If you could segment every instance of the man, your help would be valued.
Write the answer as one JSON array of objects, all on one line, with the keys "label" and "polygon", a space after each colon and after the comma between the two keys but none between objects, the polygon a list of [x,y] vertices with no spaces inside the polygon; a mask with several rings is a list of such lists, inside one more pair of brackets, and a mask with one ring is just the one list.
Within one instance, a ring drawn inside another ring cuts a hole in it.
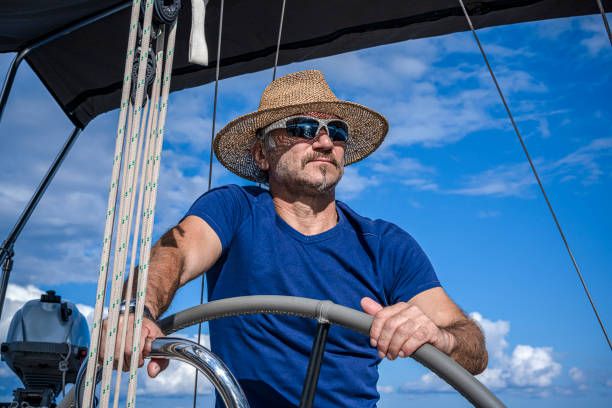
[{"label": "man", "polygon": [[[388,130],[388,123],[382,115],[360,105],[337,100],[319,71],[305,71],[279,78],[266,88],[257,111],[230,122],[215,138],[214,149],[219,161],[231,171],[249,180],[269,183],[269,191],[256,187],[225,186],[211,191],[197,200],[180,223],[165,234],[155,246],[151,256],[146,305],[156,319],[165,311],[178,287],[207,272],[209,300],[256,294],[289,295],[331,300],[336,303],[363,310],[374,317],[369,339],[340,327],[331,327],[315,401],[321,407],[370,407],[376,404],[377,363],[383,358],[407,357],[426,341],[449,355],[474,374],[486,368],[487,355],[482,334],[443,291],[428,259],[412,237],[394,225],[380,220],[373,221],[355,214],[346,204],[335,201],[335,187],[342,177],[344,166],[363,159],[379,146]],[[222,358],[240,382],[252,407],[276,407],[297,406],[309,356],[316,322],[287,316],[259,315],[217,320],[210,324],[212,350]],[[152,320],[145,319],[141,343],[163,335]],[[167,363],[153,360],[148,365],[149,374],[154,378]]]}]

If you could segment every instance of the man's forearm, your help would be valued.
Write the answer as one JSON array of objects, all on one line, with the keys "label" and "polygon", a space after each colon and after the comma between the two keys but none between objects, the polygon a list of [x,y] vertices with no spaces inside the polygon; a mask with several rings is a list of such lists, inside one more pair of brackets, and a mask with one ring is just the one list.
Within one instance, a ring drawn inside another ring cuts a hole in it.
[{"label": "man's forearm", "polygon": [[[184,265],[184,257],[178,247],[174,234],[181,233],[174,230],[181,227],[176,227],[166,232],[154,246],[151,250],[150,260],[148,266],[145,302],[154,317],[159,318],[168,308],[176,292],[180,285],[180,278]],[[132,297],[136,297],[137,289],[135,281],[132,290]],[[134,271],[136,280],[138,272]]]},{"label": "man's forearm", "polygon": [[467,318],[456,322],[441,328],[450,333],[454,338],[455,344],[450,354],[451,357],[470,372],[475,375],[484,371],[487,365],[488,359],[488,354],[486,349],[484,336],[482,332],[475,322]]}]

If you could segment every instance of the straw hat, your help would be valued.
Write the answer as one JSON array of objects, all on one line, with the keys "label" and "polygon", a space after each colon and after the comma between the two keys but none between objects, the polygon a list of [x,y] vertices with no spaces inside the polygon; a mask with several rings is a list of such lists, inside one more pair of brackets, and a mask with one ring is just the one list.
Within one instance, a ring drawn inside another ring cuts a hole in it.
[{"label": "straw hat", "polygon": [[345,166],[354,163],[368,156],[381,144],[390,126],[384,116],[364,106],[351,102],[339,100],[329,87],[320,71],[311,70],[294,73],[277,79],[268,85],[263,92],[258,110],[240,117],[230,122],[216,135],[213,146],[216,155],[220,163],[235,174],[252,181],[261,182],[266,181],[266,176],[255,163],[250,151],[258,130],[281,119],[306,112],[321,112],[333,114],[347,122],[350,128],[345,153]]}]

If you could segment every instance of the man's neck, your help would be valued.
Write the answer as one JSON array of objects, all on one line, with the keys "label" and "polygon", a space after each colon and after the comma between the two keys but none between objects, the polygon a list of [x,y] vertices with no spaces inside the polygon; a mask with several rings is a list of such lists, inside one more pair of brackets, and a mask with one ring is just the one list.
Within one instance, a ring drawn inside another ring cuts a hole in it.
[{"label": "man's neck", "polygon": [[273,189],[272,187],[270,191],[272,196],[276,212],[283,220],[293,228],[302,234],[307,236],[320,234],[334,227],[338,222],[338,216],[335,203],[335,195],[333,190],[327,193],[322,193],[316,196],[304,195],[296,196],[280,189]]}]

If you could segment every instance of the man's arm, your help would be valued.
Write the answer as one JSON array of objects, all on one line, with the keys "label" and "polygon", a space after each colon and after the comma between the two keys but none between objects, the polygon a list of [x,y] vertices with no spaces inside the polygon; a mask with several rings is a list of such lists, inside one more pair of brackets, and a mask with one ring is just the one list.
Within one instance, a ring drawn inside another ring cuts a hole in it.
[{"label": "man's arm", "polygon": [[[152,248],[149,265],[145,303],[155,318],[159,318],[169,306],[177,289],[186,283],[208,270],[219,259],[222,249],[222,245],[216,233],[204,220],[195,216],[188,216],[177,225],[165,233]],[[150,353],[152,340],[164,335],[154,321],[144,318],[140,342],[141,346],[139,361],[139,366],[144,365],[144,358]],[[133,314],[129,314],[128,330],[124,355],[124,366],[120,368],[127,371],[131,355],[132,347]],[[152,360],[148,365],[148,374],[153,377],[168,366],[168,360]],[[120,345],[118,340],[115,349],[115,356],[119,355]],[[135,281],[132,292],[133,299],[137,290]],[[121,330],[122,325],[120,320],[117,330]],[[106,331],[106,320],[102,330]],[[133,271],[136,275],[133,279],[137,279],[137,272]],[[104,355],[103,348],[100,355]],[[117,338],[121,338],[119,332]],[[126,317],[122,315],[120,319]]]},{"label": "man's arm", "polygon": [[[156,318],[162,315],[168,308],[178,288],[197,277],[209,269],[219,259],[222,249],[221,242],[212,228],[202,219],[196,216],[186,216],[178,225],[166,232],[152,248],[147,282],[146,305]],[[132,296],[136,291],[135,285]]]},{"label": "man's arm", "polygon": [[424,343],[430,343],[448,355],[473,374],[481,373],[486,368],[488,357],[483,334],[478,326],[463,313],[441,288],[437,287],[421,292],[407,302],[401,302],[391,306],[383,307],[370,298],[363,298],[361,304],[364,311],[375,317],[370,332],[372,346],[377,347],[380,358],[386,357],[392,360],[398,357],[405,357],[410,355]]}]

